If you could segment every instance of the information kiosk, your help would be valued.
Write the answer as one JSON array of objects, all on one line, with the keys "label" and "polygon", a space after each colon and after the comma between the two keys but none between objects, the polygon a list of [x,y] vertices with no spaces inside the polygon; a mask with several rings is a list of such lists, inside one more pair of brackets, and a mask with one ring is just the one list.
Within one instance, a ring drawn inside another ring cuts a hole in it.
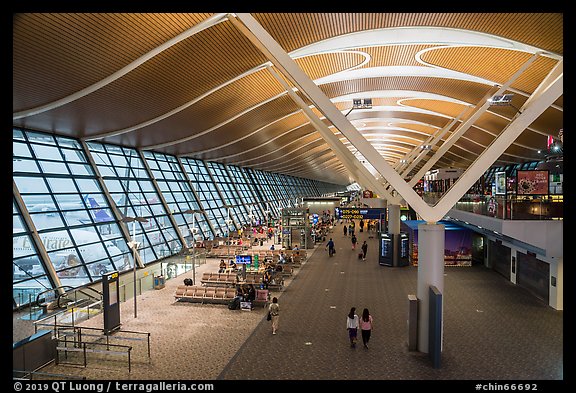
[{"label": "information kiosk", "polygon": [[247,265],[251,265],[252,263],[252,256],[250,255],[236,255],[235,261],[236,265],[241,265],[242,267],[242,275],[243,279],[246,279],[246,273]]},{"label": "information kiosk", "polygon": [[105,334],[110,334],[111,332],[120,328],[120,312],[119,289],[119,275],[118,271],[102,274],[103,301],[104,327]]},{"label": "information kiosk", "polygon": [[388,266],[399,267],[408,266],[409,262],[409,248],[408,233],[402,232],[398,234],[380,233],[379,240],[379,264],[383,266]]}]

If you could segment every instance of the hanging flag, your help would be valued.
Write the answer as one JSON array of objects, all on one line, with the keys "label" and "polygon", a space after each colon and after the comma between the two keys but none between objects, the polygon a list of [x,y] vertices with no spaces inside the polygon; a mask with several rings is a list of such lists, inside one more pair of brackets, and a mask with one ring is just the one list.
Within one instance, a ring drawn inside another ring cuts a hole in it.
[{"label": "hanging flag", "polygon": [[550,147],[554,142],[554,140],[552,136],[550,134],[547,138],[547,149],[550,149]]}]

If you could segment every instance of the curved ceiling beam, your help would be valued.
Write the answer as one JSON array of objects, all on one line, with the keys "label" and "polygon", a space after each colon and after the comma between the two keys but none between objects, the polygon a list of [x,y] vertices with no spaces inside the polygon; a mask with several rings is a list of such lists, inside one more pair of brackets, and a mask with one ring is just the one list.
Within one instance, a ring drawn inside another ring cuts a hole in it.
[{"label": "curved ceiling beam", "polygon": [[[443,27],[394,27],[369,30],[342,35],[314,43],[290,52],[291,58],[318,53],[330,52],[369,47],[397,45],[436,45],[489,47],[521,51],[534,54],[543,50],[538,48],[508,39],[484,33],[468,30]],[[562,59],[561,55],[545,51],[544,55],[557,59]]]},{"label": "curved ceiling beam", "polygon": [[278,98],[284,95],[286,93],[281,93],[276,95],[247,108],[233,116],[224,121],[217,124],[207,129],[200,132],[194,134],[190,136],[167,142],[153,145],[144,146],[140,149],[145,150],[151,150],[158,149],[189,141],[197,138],[207,134],[237,119],[245,114]]},{"label": "curved ceiling beam", "polygon": [[461,72],[435,66],[427,66],[378,66],[352,70],[347,70],[333,74],[314,80],[317,85],[369,78],[394,77],[425,77],[451,79],[466,81],[493,86],[496,82]]},{"label": "curved ceiling beam", "polygon": [[263,69],[263,67],[256,67],[245,72],[211,89],[178,107],[161,115],[138,124],[119,130],[108,131],[90,136],[82,139],[86,141],[95,140],[119,135],[134,131],[156,123],[180,112],[226,86],[236,81]]},{"label": "curved ceiling beam", "polygon": [[56,101],[34,108],[14,113],[13,120],[39,114],[54,109],[83,97],[109,84],[125,75],[152,58],[167,49],[181,41],[186,39],[194,35],[227,19],[227,13],[220,13],[212,16],[188,29],[171,39],[140,57],[111,75],[83,89]]}]

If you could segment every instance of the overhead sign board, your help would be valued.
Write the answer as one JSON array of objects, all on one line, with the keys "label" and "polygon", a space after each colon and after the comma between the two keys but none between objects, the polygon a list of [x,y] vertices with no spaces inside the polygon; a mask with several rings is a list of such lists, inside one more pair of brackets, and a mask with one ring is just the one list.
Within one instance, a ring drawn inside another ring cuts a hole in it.
[{"label": "overhead sign board", "polygon": [[335,210],[335,216],[339,219],[380,219],[382,213],[386,217],[386,208],[341,208],[337,207]]}]

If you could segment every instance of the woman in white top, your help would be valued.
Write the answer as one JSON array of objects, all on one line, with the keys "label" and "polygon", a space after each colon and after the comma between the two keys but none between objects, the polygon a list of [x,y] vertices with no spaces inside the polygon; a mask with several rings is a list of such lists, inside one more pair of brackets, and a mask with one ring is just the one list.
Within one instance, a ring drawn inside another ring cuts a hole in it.
[{"label": "woman in white top", "polygon": [[272,302],[269,306],[269,312],[271,316],[272,328],[272,334],[275,335],[277,330],[278,330],[279,318],[279,306],[277,297],[273,297]]},{"label": "woman in white top", "polygon": [[355,348],[356,343],[357,339],[357,330],[359,326],[359,318],[357,314],[355,312],[356,308],[352,307],[347,317],[347,328],[349,336],[350,342],[352,348]]}]

